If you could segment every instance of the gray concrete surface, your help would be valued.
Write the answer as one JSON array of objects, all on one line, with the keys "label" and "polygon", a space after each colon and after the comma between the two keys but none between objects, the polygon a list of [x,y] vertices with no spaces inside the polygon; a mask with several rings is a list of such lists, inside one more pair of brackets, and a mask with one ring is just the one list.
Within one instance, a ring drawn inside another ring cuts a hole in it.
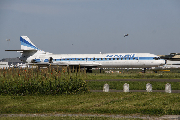
[{"label": "gray concrete surface", "polygon": [[126,118],[137,118],[141,119],[154,120],[180,120],[180,115],[171,115],[157,116],[141,115],[143,116],[135,115],[115,115],[99,114],[75,114],[57,113],[53,114],[49,113],[46,114],[46,113],[42,114],[0,114],[0,118],[3,117],[7,117],[5,118],[12,117],[45,117],[52,116],[59,117],[63,117],[67,116],[71,117],[75,116],[74,117],[80,116],[81,117],[101,117],[116,118],[123,118],[121,119]]},{"label": "gray concrete surface", "polygon": [[102,80],[85,80],[88,81],[148,81],[161,82],[180,82],[180,79],[104,79]]}]

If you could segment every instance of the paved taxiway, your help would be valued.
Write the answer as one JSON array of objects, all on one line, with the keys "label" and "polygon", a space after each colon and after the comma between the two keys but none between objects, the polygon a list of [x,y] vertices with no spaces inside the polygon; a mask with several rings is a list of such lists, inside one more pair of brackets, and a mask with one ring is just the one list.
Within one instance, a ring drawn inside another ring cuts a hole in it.
[{"label": "paved taxiway", "polygon": [[[129,90],[129,92],[148,92],[145,90]],[[109,92],[123,92],[123,90],[116,90],[110,89]],[[180,90],[171,90],[171,93],[180,93]],[[103,92],[103,90],[90,90],[90,92]],[[152,92],[165,92],[165,90],[152,90]]]},{"label": "paved taxiway", "polygon": [[84,113],[76,114],[60,113],[42,113],[38,114],[0,114],[0,118],[3,117],[8,119],[9,118],[13,119],[15,117],[19,118],[19,119],[24,117],[28,117],[32,118],[37,117],[53,117],[51,116],[58,117],[67,117],[65,116],[74,117],[102,117],[116,119],[114,118],[129,119],[134,119],[134,118],[138,119],[153,120],[180,120],[180,115],[168,115],[158,116],[140,115],[136,115],[138,114],[134,115],[133,114],[131,115],[124,115],[118,114],[120,115],[116,114],[117,115],[110,114],[112,115],[108,114],[107,115],[105,114],[88,114]]},{"label": "paved taxiway", "polygon": [[90,81],[145,81],[152,82],[150,81],[154,82],[152,81],[157,82],[180,82],[180,79],[105,79],[101,80],[86,80],[87,82]]}]

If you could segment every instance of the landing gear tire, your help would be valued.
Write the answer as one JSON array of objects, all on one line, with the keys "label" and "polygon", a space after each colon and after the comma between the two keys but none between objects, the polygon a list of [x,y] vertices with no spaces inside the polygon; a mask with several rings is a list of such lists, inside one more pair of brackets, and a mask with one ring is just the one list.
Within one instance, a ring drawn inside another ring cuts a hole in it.
[{"label": "landing gear tire", "polygon": [[146,72],[146,68],[143,68],[142,71],[142,73],[145,73]]}]

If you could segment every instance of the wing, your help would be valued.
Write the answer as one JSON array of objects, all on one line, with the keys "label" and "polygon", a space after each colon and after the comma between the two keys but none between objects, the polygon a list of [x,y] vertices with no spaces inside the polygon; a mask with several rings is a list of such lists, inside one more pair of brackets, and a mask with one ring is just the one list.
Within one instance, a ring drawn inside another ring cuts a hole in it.
[{"label": "wing", "polygon": [[79,66],[80,65],[82,67],[97,67],[102,65],[99,63],[93,63],[95,62],[89,63],[82,63],[78,64],[80,63],[76,63],[62,62],[58,62],[56,63],[28,63],[26,64],[31,65],[44,66],[51,66],[49,65],[54,66]]}]

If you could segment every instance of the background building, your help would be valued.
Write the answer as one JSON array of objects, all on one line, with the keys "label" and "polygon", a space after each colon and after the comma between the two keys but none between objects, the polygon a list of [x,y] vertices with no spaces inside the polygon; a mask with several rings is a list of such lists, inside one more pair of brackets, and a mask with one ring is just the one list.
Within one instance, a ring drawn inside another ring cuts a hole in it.
[{"label": "background building", "polygon": [[1,60],[0,61],[1,62],[8,62],[9,67],[11,65],[15,65],[19,63],[19,64],[23,63],[22,64],[26,63],[22,61],[17,57],[18,58],[4,58]]},{"label": "background building", "polygon": [[180,68],[180,53],[171,53],[168,55],[159,55],[160,57],[161,58],[166,60],[166,65],[163,66],[166,68]]}]

